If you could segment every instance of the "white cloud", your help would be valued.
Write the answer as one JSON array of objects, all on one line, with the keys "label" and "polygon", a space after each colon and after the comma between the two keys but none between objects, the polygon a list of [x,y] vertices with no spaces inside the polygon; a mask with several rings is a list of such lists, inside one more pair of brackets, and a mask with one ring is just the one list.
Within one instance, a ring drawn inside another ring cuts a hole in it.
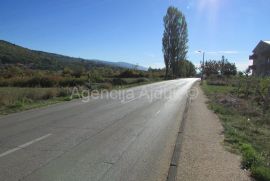
[{"label": "white cloud", "polygon": [[238,60],[240,61],[236,61],[235,64],[237,68],[238,71],[245,71],[251,64],[252,66],[252,61],[248,60]]},{"label": "white cloud", "polygon": [[[239,54],[240,52],[239,51],[231,50],[223,50],[219,51],[207,51],[204,53],[209,54]],[[197,51],[194,51],[195,54],[199,54],[201,52]]]}]

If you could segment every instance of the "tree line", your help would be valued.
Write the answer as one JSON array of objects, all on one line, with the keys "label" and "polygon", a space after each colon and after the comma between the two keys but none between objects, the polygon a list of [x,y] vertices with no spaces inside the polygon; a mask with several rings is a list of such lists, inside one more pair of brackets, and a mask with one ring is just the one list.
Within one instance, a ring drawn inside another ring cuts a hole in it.
[{"label": "tree line", "polygon": [[222,60],[210,60],[206,61],[204,65],[202,65],[201,69],[202,69],[205,76],[208,77],[212,75],[216,75],[227,76],[236,75],[237,73],[237,69],[234,63],[230,63],[223,55],[221,59]]}]

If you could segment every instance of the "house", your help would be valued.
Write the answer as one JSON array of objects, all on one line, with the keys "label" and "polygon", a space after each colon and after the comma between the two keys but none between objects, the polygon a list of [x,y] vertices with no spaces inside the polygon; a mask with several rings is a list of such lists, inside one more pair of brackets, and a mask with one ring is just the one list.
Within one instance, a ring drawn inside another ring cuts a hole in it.
[{"label": "house", "polygon": [[253,55],[252,55],[248,58],[251,60],[253,60],[253,65],[249,67],[252,69],[252,74],[256,76],[270,76],[270,41],[260,41],[253,51]]}]

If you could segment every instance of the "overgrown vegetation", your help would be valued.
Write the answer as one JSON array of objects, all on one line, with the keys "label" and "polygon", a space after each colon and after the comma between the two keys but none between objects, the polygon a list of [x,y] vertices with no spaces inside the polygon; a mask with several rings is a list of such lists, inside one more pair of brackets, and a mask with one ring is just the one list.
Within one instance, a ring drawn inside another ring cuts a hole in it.
[{"label": "overgrown vegetation", "polygon": [[71,90],[68,88],[21,88],[5,87],[1,87],[0,90],[0,114],[6,114],[34,108],[43,106],[55,103],[62,101],[68,101],[70,100]]},{"label": "overgrown vegetation", "polygon": [[242,156],[242,166],[246,169],[250,169],[253,177],[260,181],[270,180],[270,111],[269,107],[270,89],[270,78],[259,78],[241,75],[239,76],[230,77],[218,76],[213,76],[208,77],[207,83],[203,84],[203,90],[210,99],[209,106],[219,116],[223,123],[225,134],[225,144],[229,146],[232,150],[241,154]]},{"label": "overgrown vegetation", "polygon": [[93,70],[88,70],[75,71],[66,67],[63,71],[58,71],[36,70],[27,68],[21,65],[8,65],[0,68],[0,114],[6,114],[11,112],[15,112],[53,103],[56,102],[67,100],[71,93],[69,90],[75,87],[80,87],[81,89],[92,90],[96,89],[98,90],[105,89],[110,90],[114,88],[124,88],[163,80],[163,70],[159,69],[151,69],[148,71],[144,71],[124,69],[117,70],[104,67],[97,68]]},{"label": "overgrown vegetation", "polygon": [[147,71],[138,70],[136,66],[132,69],[128,69],[117,66],[112,63],[110,64],[100,61],[87,60],[65,56],[44,52],[36,51],[15,45],[5,41],[0,41],[0,114],[4,114],[32,108],[35,107],[65,100],[69,100],[66,94],[72,94],[67,91],[74,87],[78,87],[85,90],[91,90],[95,89],[99,90],[104,89],[110,90],[114,88],[122,88],[134,86],[162,80],[164,79],[165,69],[150,69]]}]

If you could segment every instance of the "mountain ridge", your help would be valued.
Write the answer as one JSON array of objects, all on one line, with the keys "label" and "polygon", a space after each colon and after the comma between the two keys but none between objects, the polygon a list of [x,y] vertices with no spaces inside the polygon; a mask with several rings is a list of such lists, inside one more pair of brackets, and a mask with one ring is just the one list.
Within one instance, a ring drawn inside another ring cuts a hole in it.
[{"label": "mountain ridge", "polygon": [[143,70],[147,70],[147,68],[129,63],[120,61],[118,62],[112,62],[103,60],[95,59],[86,59],[63,55],[56,53],[52,53],[39,50],[33,50],[4,40],[0,40],[0,64],[22,64],[29,67],[34,69],[49,70],[60,70],[65,67],[76,68],[83,68],[90,69],[96,67],[100,67],[123,68]]}]

